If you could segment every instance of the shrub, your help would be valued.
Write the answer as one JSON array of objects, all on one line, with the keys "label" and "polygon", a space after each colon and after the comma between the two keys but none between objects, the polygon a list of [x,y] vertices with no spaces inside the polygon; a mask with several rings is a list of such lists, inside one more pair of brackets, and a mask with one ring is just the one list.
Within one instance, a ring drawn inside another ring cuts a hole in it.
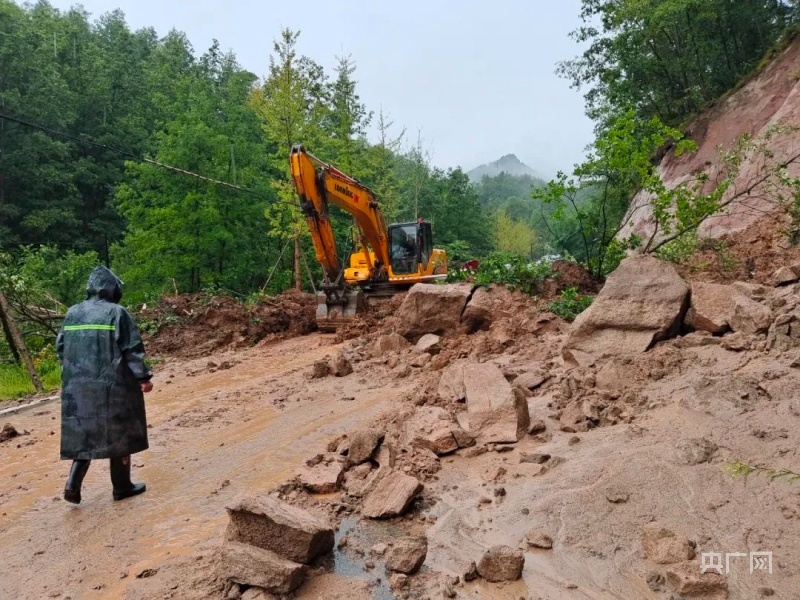
[{"label": "shrub", "polygon": [[560,298],[552,301],[549,307],[549,310],[560,317],[568,321],[574,320],[578,315],[589,307],[593,301],[594,297],[586,295],[580,295],[576,287],[571,287],[562,291]]}]

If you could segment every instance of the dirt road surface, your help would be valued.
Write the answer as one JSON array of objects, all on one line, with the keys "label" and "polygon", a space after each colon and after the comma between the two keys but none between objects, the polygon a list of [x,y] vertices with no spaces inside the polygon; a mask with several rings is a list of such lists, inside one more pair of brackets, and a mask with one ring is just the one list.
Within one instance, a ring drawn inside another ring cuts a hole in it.
[{"label": "dirt road surface", "polygon": [[[176,598],[192,594],[186,587],[187,570],[205,571],[213,549],[220,542],[227,519],[224,505],[240,491],[257,492],[289,478],[302,461],[334,436],[375,418],[403,389],[349,380],[346,400],[342,380],[330,378],[316,386],[318,395],[309,395],[302,385],[309,364],[336,351],[328,336],[313,335],[239,353],[209,357],[223,369],[209,368],[210,358],[157,365],[154,392],[147,397],[151,449],[133,457],[133,480],[146,482],[148,489],[145,495],[113,503],[107,461],[93,462],[84,484],[82,503],[77,507],[60,499],[70,463],[59,460],[60,407],[57,401],[12,417],[17,430],[31,432],[3,445],[0,466],[0,597],[5,598],[117,598],[162,597],[173,585]],[[160,594],[151,596],[147,586],[160,588]],[[159,569],[158,576],[148,577],[148,569]],[[173,569],[175,584],[167,581]]]}]

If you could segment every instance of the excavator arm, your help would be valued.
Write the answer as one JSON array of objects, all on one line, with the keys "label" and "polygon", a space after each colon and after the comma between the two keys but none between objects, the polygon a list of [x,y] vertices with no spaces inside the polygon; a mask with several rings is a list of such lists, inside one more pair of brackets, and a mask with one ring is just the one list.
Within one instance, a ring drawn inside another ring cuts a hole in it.
[{"label": "excavator arm", "polygon": [[[389,262],[387,229],[378,204],[372,192],[358,181],[308,153],[302,145],[292,147],[290,158],[291,174],[300,199],[300,205],[309,227],[317,259],[325,272],[327,283],[338,286],[343,280],[343,266],[338,256],[333,229],[330,221],[329,204],[336,205],[353,216],[360,232],[362,248],[370,271],[370,281],[386,280]],[[370,248],[375,258],[374,265],[370,257]]]},{"label": "excavator arm", "polygon": [[366,308],[366,301],[362,291],[350,288],[344,277],[344,266],[340,260],[330,219],[329,204],[335,204],[353,216],[360,232],[362,249],[368,268],[370,281],[382,281],[388,278],[387,266],[389,262],[386,226],[375,198],[371,191],[354,179],[308,153],[302,145],[296,145],[291,149],[290,160],[291,175],[299,197],[301,211],[307,220],[317,259],[323,268],[325,275],[321,290],[318,294],[316,317],[319,328],[324,331],[335,331],[337,327],[352,320],[358,312]]}]

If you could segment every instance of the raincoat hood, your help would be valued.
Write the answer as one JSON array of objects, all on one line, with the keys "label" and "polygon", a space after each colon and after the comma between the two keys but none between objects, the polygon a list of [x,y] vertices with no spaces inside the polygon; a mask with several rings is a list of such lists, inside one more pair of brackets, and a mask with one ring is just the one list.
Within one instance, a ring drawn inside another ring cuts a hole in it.
[{"label": "raincoat hood", "polygon": [[109,269],[103,266],[98,266],[93,269],[88,279],[87,286],[87,298],[97,297],[111,302],[118,303],[122,297],[122,286],[123,282]]}]

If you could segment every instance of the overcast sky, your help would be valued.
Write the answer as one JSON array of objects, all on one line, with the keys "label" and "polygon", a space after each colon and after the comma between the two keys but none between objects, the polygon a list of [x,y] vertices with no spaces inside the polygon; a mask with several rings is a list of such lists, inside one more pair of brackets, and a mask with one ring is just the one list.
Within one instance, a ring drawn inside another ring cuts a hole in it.
[{"label": "overcast sky", "polygon": [[[185,32],[199,55],[217,38],[224,50],[233,50],[242,66],[262,78],[266,73],[272,44],[283,26],[300,31],[299,50],[324,66],[332,77],[336,55],[350,54],[357,64],[358,92],[368,108],[376,112],[381,106],[392,117],[398,132],[405,126],[408,145],[415,143],[419,129],[425,146],[431,150],[433,164],[441,167],[460,166],[466,170],[512,152],[542,175],[551,178],[559,168],[568,171],[584,156],[584,148],[592,140],[592,125],[584,114],[582,92],[570,89],[567,81],[554,75],[557,61],[574,57],[580,50],[567,34],[579,25],[579,0],[405,0],[397,3],[378,0],[307,0],[302,2],[267,0],[83,0],[82,4],[94,20],[107,11],[120,7],[132,29],[151,26],[162,36],[174,27]],[[53,5],[63,10],[79,3],[68,0],[50,0]]]}]

